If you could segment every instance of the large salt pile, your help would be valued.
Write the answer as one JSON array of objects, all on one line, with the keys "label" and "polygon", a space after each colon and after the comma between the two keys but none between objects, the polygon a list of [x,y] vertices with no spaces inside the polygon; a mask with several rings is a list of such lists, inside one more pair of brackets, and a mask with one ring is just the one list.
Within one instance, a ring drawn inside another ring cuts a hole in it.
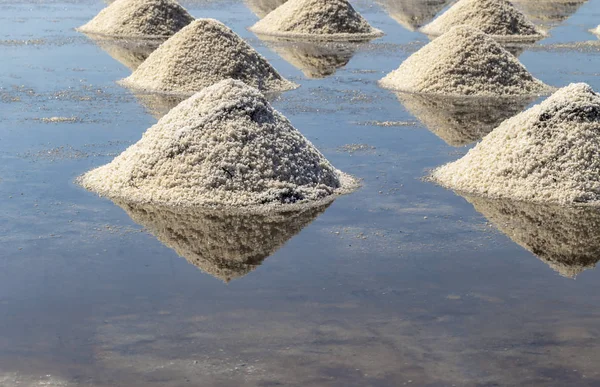
[{"label": "large salt pile", "polygon": [[245,2],[248,7],[254,13],[260,18],[264,18],[266,16],[271,12],[286,2],[288,0],[245,0]]},{"label": "large salt pile", "polygon": [[120,82],[125,85],[134,88],[148,91],[181,94],[190,94],[228,78],[240,80],[263,91],[281,91],[293,89],[298,86],[281,77],[268,61],[257,52],[233,31],[219,21],[212,19],[197,19],[164,43],[155,51],[148,58],[132,75]]},{"label": "large salt pile", "polygon": [[406,92],[462,96],[485,96],[490,97],[528,95],[538,94],[547,90],[547,86],[533,77],[519,61],[494,40],[475,28],[459,25],[428,44],[405,60],[398,69],[392,72],[379,82],[382,87]]},{"label": "large salt pile", "polygon": [[117,202],[133,220],[142,226],[162,243],[175,251],[180,256],[206,273],[227,282],[233,279],[242,277],[253,270],[294,236],[313,221],[327,208],[328,204],[293,212],[261,214],[254,214],[212,211],[200,208],[174,208]]},{"label": "large salt pile", "polygon": [[435,170],[432,177],[446,187],[468,193],[498,198],[567,205],[585,204],[599,206],[600,202],[600,97],[587,84],[580,83],[570,85],[559,90],[545,101],[504,122],[459,160]]},{"label": "large salt pile", "polygon": [[365,40],[384,35],[381,31],[370,26],[368,22],[357,12],[347,0],[290,0],[276,9],[249,29],[257,34],[291,38],[318,40]]},{"label": "large salt pile", "polygon": [[475,209],[482,214],[495,226],[515,242],[531,252],[563,276],[572,278],[587,269],[593,268],[600,259],[600,211],[594,208],[564,207],[553,205],[536,204],[514,201],[486,199],[481,197],[465,196],[467,200],[473,204]]},{"label": "large salt pile", "polygon": [[398,99],[410,113],[423,123],[427,128],[449,145],[458,147],[467,145],[481,139],[505,120],[521,112],[528,104],[532,102],[532,98],[493,98],[449,97],[421,94],[397,93]]},{"label": "large salt pile", "polygon": [[379,1],[389,15],[391,17],[408,30],[412,31],[416,30],[431,21],[451,0],[379,0]]},{"label": "large salt pile", "polygon": [[117,0],[104,9],[92,20],[77,30],[86,33],[119,37],[131,37],[142,38],[171,36],[193,21],[194,19],[186,10],[173,0]]},{"label": "large salt pile", "polygon": [[433,36],[437,36],[446,33],[453,27],[460,25],[466,25],[476,28],[498,40],[507,41],[534,41],[540,39],[545,35],[541,31],[507,0],[460,0],[446,12],[432,22],[422,28],[422,32]]},{"label": "large salt pile", "polygon": [[356,181],[333,167],[315,147],[282,115],[273,108],[259,91],[239,81],[226,80],[205,89],[177,106],[146,132],[140,141],[130,147],[109,164],[87,173],[79,179],[81,185],[102,195],[131,202],[179,206],[206,206],[222,208],[244,208],[248,210],[278,210],[331,200],[337,195],[346,193],[356,187]]}]

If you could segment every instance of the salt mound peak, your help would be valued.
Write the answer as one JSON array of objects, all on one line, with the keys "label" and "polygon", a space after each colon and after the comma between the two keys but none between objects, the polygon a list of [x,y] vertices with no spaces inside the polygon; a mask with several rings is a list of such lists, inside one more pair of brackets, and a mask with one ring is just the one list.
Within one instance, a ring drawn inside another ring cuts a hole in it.
[{"label": "salt mound peak", "polygon": [[298,206],[323,203],[356,188],[357,181],[334,168],[316,148],[282,115],[273,108],[259,91],[239,81],[226,80],[205,89],[178,105],[147,131],[140,141],[130,147],[108,164],[85,174],[78,180],[81,185],[104,196],[129,202],[173,206],[202,206],[228,209],[241,208],[249,210],[290,210]]},{"label": "salt mound peak", "polygon": [[452,27],[460,25],[466,25],[476,28],[498,40],[509,41],[534,41],[543,38],[544,33],[537,28],[523,13],[516,8],[508,0],[461,0],[432,22],[422,28],[422,32],[429,35],[437,36],[449,31]]},{"label": "salt mound peak", "polygon": [[493,225],[519,245],[528,250],[564,277],[573,278],[585,270],[594,268],[600,259],[600,212],[597,208],[561,207],[556,205],[536,204],[515,201],[486,199],[479,197],[465,195],[465,199],[471,203],[475,209],[487,218]]},{"label": "salt mound peak", "polygon": [[329,204],[294,212],[259,214],[236,213],[213,211],[195,207],[185,208],[177,208],[117,202],[136,223],[155,236],[158,240],[204,272],[225,282],[242,277],[254,270],[264,261],[326,210]]},{"label": "salt mound peak", "polygon": [[600,206],[600,96],[584,83],[570,85],[559,90],[543,102],[505,121],[458,161],[448,164],[434,171],[433,178],[442,185],[463,192],[495,198],[503,198],[544,203],[554,203],[564,205],[586,205]]},{"label": "salt mound peak", "polygon": [[457,26],[428,44],[405,60],[398,69],[390,73],[379,82],[382,87],[412,93],[420,93],[461,96],[484,96],[488,97],[530,95],[546,91],[548,87],[533,77],[517,59],[493,39],[475,28],[464,26]]},{"label": "salt mound peak", "polygon": [[88,23],[78,28],[80,32],[117,37],[155,38],[171,36],[193,21],[194,19],[183,7],[173,0],[117,0],[102,11]]},{"label": "salt mound peak", "polygon": [[370,26],[368,22],[357,12],[347,0],[288,0],[249,29],[257,34],[291,38],[326,40],[365,40],[384,35],[381,31]]},{"label": "salt mound peak", "polygon": [[198,19],[184,28],[164,43],[145,60],[131,76],[120,82],[126,86],[147,91],[180,94],[191,94],[225,79],[233,79],[240,80],[263,91],[281,91],[295,89],[297,85],[284,79],[263,57],[234,32],[222,23],[213,19]]}]

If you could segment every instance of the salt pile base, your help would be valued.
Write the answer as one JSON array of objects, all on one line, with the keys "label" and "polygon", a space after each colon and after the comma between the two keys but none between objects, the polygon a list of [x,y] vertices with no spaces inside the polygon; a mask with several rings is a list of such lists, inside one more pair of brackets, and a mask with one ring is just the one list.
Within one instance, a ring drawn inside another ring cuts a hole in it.
[{"label": "salt pile base", "polygon": [[431,21],[451,0],[378,0],[392,19],[396,20],[401,25],[410,31],[414,31]]},{"label": "salt pile base", "polygon": [[381,31],[370,26],[368,22],[357,12],[347,0],[290,0],[276,9],[249,29],[257,34],[291,38],[296,39],[325,40],[363,40],[375,38],[384,35]]},{"label": "salt pile base", "polygon": [[497,40],[510,41],[535,41],[544,37],[544,33],[539,29],[508,1],[504,0],[461,0],[432,22],[421,29],[423,33],[434,36],[438,36],[447,32],[454,26],[465,25],[476,28]]},{"label": "salt pile base", "polygon": [[136,203],[149,203],[170,206],[205,206],[224,209],[241,208],[251,211],[271,211],[290,210],[308,205],[316,205],[357,188],[357,182],[349,176],[335,169],[315,147],[282,115],[273,108],[259,91],[239,81],[226,80],[205,89],[178,105],[145,133],[140,141],[130,147],[108,164],[85,174],[78,180],[81,185],[104,196]]},{"label": "salt pile base", "polygon": [[453,28],[448,32],[425,46],[405,60],[398,69],[392,72],[379,82],[382,87],[405,92],[461,96],[483,96],[488,97],[533,95],[547,91],[549,87],[533,77],[517,59],[493,39],[473,27],[460,26]]},{"label": "salt pile base", "polygon": [[148,58],[132,75],[120,82],[126,86],[147,91],[168,93],[191,94],[225,79],[233,79],[240,80],[263,91],[281,91],[295,89],[297,85],[282,78],[268,62],[239,36],[219,21],[212,19],[197,19],[164,43],[155,51]]},{"label": "salt pile base", "polygon": [[260,214],[210,211],[200,208],[174,208],[117,202],[135,222],[141,225],[161,242],[204,272],[226,282],[242,277],[257,268],[262,262],[313,221],[327,208],[328,204],[295,212]]},{"label": "salt pile base", "polygon": [[532,98],[490,98],[450,97],[403,93],[397,93],[397,97],[406,109],[410,113],[422,122],[425,126],[449,145],[457,147],[467,145],[481,139],[505,120],[521,112],[528,104],[532,102]]},{"label": "salt pile base", "polygon": [[488,197],[567,205],[600,205],[600,97],[587,84],[579,83],[561,89],[543,102],[504,122],[459,160],[435,170],[432,177],[442,185],[459,191]]},{"label": "salt pile base", "polygon": [[271,12],[286,2],[288,0],[245,0],[245,3],[251,11],[255,14],[260,18],[264,18],[266,16]]},{"label": "salt pile base", "polygon": [[515,242],[535,255],[563,276],[572,278],[585,270],[593,268],[600,259],[600,211],[595,208],[560,207],[555,205],[534,204],[515,201],[485,199],[481,197],[465,196],[468,201],[496,227]]},{"label": "salt pile base", "polygon": [[78,28],[78,31],[91,34],[103,35],[116,37],[145,38],[167,37],[176,33],[194,20],[194,19],[186,10],[173,0],[117,0],[101,11],[96,17],[86,24]]}]

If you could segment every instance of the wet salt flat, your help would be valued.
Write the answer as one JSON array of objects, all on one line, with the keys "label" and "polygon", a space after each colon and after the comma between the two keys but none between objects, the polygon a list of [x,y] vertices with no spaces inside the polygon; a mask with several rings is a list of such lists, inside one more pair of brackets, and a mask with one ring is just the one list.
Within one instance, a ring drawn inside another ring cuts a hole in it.
[{"label": "wet salt flat", "polygon": [[[599,249],[599,214],[464,198],[422,179],[432,168],[457,159],[500,121],[537,101],[479,105],[401,95],[379,88],[376,82],[429,40],[414,30],[447,4],[441,1],[353,1],[358,11],[386,36],[366,44],[318,47],[263,40],[247,31],[268,1],[199,1],[182,3],[193,16],[218,18],[255,47],[285,77],[302,87],[273,97],[273,104],[338,168],[363,180],[361,190],[291,219],[239,218],[118,206],[75,185],[73,179],[92,168],[110,162],[179,101],[135,93],[116,84],[143,60],[147,49],[96,42],[74,31],[107,5],[100,1],[0,1],[0,386],[503,386],[600,386],[599,271],[593,268]],[[584,3],[549,1],[536,8],[531,0],[515,2],[549,33],[549,37],[521,50],[519,59],[535,77],[554,87],[585,81],[599,91],[600,40],[588,31],[600,23],[600,4],[595,0]]]}]

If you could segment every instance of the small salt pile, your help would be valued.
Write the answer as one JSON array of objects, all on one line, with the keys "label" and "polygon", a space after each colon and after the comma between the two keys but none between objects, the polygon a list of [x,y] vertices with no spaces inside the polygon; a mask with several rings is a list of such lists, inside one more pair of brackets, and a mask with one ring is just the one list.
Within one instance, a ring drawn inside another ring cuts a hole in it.
[{"label": "small salt pile", "polygon": [[139,142],[131,146],[109,164],[87,173],[78,180],[81,185],[104,196],[129,202],[173,206],[204,206],[216,208],[243,208],[249,210],[290,210],[298,206],[332,200],[338,195],[349,192],[358,185],[353,178],[335,169],[315,147],[282,115],[271,107],[264,96],[256,89],[230,79],[207,88],[178,105],[147,131]]},{"label": "small salt pile", "polygon": [[256,14],[259,18],[263,18],[271,12],[286,2],[288,0],[245,0],[245,3],[252,12]]},{"label": "small salt pile", "polygon": [[88,23],[78,28],[79,32],[116,37],[143,38],[167,37],[176,33],[195,19],[181,6],[173,0],[117,0],[102,11]]},{"label": "small salt pile", "polygon": [[460,25],[466,25],[476,28],[498,40],[505,41],[534,41],[543,38],[544,34],[516,8],[508,0],[461,0],[432,22],[422,28],[422,32],[429,35],[436,36],[443,34],[449,31],[452,27]]},{"label": "small salt pile", "polygon": [[347,0],[290,0],[276,9],[249,29],[257,34],[298,39],[325,40],[367,40],[384,35],[381,31],[370,26],[368,22],[357,12]]},{"label": "small salt pile", "polygon": [[600,206],[600,97],[587,84],[579,83],[570,85],[559,90],[545,101],[505,121],[458,161],[448,164],[434,171],[433,178],[442,185],[458,191],[489,197],[565,205],[586,204]]},{"label": "small salt pile", "polygon": [[401,25],[410,31],[414,31],[431,21],[451,0],[378,0],[392,19],[396,20]]},{"label": "small salt pile", "polygon": [[494,40],[475,28],[464,26],[458,26],[428,44],[405,60],[398,69],[392,72],[379,82],[382,87],[406,92],[461,96],[484,96],[489,97],[531,95],[547,91],[547,86],[533,77],[517,59]]},{"label": "small salt pile", "polygon": [[475,209],[487,218],[491,223],[515,242],[535,255],[564,277],[573,278],[585,270],[593,268],[600,259],[600,211],[595,208],[569,207],[562,207],[555,205],[537,204],[504,200],[495,200],[466,195],[465,199],[473,205]]},{"label": "small salt pile", "polygon": [[153,235],[162,243],[202,271],[226,282],[242,277],[257,268],[263,261],[274,253],[288,241],[317,218],[330,204],[307,208],[293,212],[258,214],[212,211],[197,207],[185,208],[177,208],[146,205],[138,205],[116,201],[132,219]]},{"label": "small salt pile", "polygon": [[233,79],[240,80],[263,91],[281,91],[293,89],[298,86],[281,77],[268,61],[257,52],[233,31],[219,21],[212,19],[197,19],[164,43],[155,51],[148,58],[132,75],[120,82],[126,86],[147,91],[181,94],[191,94],[225,79]]}]

